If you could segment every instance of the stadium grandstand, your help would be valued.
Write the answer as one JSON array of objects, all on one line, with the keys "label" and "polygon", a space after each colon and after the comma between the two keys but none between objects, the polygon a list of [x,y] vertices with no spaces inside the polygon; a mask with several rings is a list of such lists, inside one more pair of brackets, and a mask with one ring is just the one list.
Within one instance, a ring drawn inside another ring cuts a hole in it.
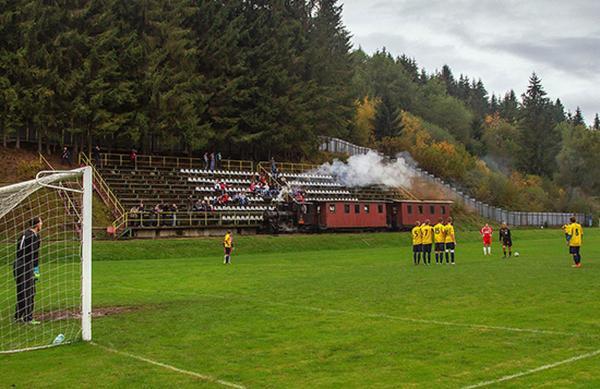
[{"label": "stadium grandstand", "polygon": [[331,175],[315,173],[319,165],[299,163],[277,162],[258,162],[238,160],[224,160],[210,169],[202,159],[170,156],[133,155],[104,152],[93,160],[82,152],[79,164],[94,166],[94,188],[113,213],[115,220],[107,232],[116,237],[148,237],[191,236],[221,234],[225,229],[234,228],[240,233],[250,234],[260,232],[285,232],[356,229],[380,230],[406,228],[400,216],[411,207],[401,206],[403,202],[419,203],[423,218],[434,218],[440,215],[439,203],[444,203],[444,214],[449,213],[450,202],[422,202],[405,188],[395,188],[378,185],[356,188],[345,187]]}]

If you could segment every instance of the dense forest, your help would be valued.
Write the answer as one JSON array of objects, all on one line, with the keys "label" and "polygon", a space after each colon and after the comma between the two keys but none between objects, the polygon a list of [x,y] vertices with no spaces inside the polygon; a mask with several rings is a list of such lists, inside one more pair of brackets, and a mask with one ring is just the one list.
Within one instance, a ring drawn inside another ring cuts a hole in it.
[{"label": "dense forest", "polygon": [[36,143],[40,150],[67,143],[77,151],[98,143],[107,149],[136,147],[144,153],[169,152],[197,154],[218,148],[227,157],[261,159],[273,156],[290,160],[314,159],[320,135],[336,136],[390,153],[408,150],[423,167],[462,187],[484,201],[514,209],[588,210],[593,202],[590,196],[600,191],[600,119],[588,127],[580,110],[567,113],[560,100],[547,97],[540,78],[533,73],[528,89],[520,96],[512,90],[502,96],[489,95],[483,82],[461,74],[457,79],[448,65],[429,73],[406,55],[395,56],[383,49],[371,55],[351,46],[351,34],[342,23],[342,6],[337,0],[175,0],[169,1],[145,0],[0,0],[0,129],[4,146],[20,147],[23,142]]}]

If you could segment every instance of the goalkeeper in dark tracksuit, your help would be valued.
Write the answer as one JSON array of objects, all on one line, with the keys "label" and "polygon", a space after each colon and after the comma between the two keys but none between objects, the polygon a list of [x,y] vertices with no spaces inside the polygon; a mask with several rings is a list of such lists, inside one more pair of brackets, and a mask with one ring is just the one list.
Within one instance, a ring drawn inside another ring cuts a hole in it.
[{"label": "goalkeeper in dark tracksuit", "polygon": [[35,287],[35,283],[39,277],[39,256],[40,240],[39,235],[42,225],[42,220],[38,217],[31,220],[31,227],[24,232],[19,238],[17,245],[17,250],[16,259],[13,265],[13,274],[15,279],[17,292],[15,319],[17,321],[33,324],[40,324],[33,319],[34,301],[36,292]]}]

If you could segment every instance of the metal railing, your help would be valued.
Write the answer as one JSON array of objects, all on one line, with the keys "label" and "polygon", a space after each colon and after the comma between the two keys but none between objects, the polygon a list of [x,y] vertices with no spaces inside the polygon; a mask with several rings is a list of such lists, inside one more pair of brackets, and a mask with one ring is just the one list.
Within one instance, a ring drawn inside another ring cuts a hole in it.
[{"label": "metal railing", "polygon": [[[511,211],[484,203],[473,198],[467,194],[462,189],[452,185],[424,170],[418,167],[408,152],[404,152],[409,170],[413,176],[426,181],[437,186],[442,190],[452,199],[470,209],[476,212],[483,217],[500,223],[505,222],[510,225],[519,226],[560,226],[569,222],[570,217],[575,216],[579,221],[591,226],[593,222],[592,216],[580,213],[538,212],[533,212]],[[347,141],[336,138],[322,137],[323,142],[320,148],[321,150],[341,152],[351,155],[365,154],[369,150],[380,154],[378,151],[358,146],[354,147],[350,147]]]},{"label": "metal railing", "polygon": [[79,155],[79,165],[86,165],[91,167],[93,172],[93,184],[94,188],[105,204],[105,205],[109,207],[115,218],[117,220],[123,217],[125,210],[119,200],[97,170],[93,162],[88,158],[86,154],[82,152]]},{"label": "metal railing", "polygon": [[[175,228],[202,227],[254,227],[262,225],[263,221],[258,212],[230,213],[216,211],[168,212],[158,213],[146,212],[126,211],[122,217],[115,221],[113,233],[117,233],[125,228],[138,229]],[[117,228],[118,225],[124,226],[124,228]]]},{"label": "metal railing", "polygon": [[[317,169],[321,165],[306,163],[300,163],[280,162],[276,162],[277,170],[281,173],[300,173],[309,171]],[[266,161],[260,161],[257,166],[264,169],[265,171],[270,172],[270,162]]]},{"label": "metal railing", "polygon": [[[184,157],[162,156],[145,155],[141,154],[137,155],[135,161],[132,161],[129,154],[111,153],[100,153],[100,161],[101,167],[107,165],[143,167],[179,168],[210,169],[210,161],[208,164],[201,158]],[[225,160],[215,161],[215,170],[229,170],[254,171],[254,165],[253,161],[224,159]]]},{"label": "metal railing", "polygon": [[336,138],[327,137],[323,137],[323,143],[320,145],[319,150],[322,151],[352,155],[366,154],[370,151],[375,151],[367,147],[359,146],[351,143],[347,141]]}]

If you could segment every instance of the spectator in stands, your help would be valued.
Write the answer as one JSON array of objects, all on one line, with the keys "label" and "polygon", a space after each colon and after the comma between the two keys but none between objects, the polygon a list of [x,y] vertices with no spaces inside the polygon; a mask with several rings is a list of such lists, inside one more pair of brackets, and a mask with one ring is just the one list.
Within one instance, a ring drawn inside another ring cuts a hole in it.
[{"label": "spectator in stands", "polygon": [[101,167],[101,161],[100,148],[97,144],[93,149],[92,152],[92,156],[94,165],[99,167],[100,165]]},{"label": "spectator in stands", "polygon": [[201,210],[201,206],[204,201],[198,200],[196,200],[189,209],[192,212],[198,212]]},{"label": "spectator in stands", "polygon": [[262,173],[259,177],[259,183],[263,185],[267,184],[267,177],[263,174]]},{"label": "spectator in stands", "polygon": [[271,188],[269,192],[269,197],[272,198],[276,198],[278,197],[280,192],[279,189],[275,188],[276,187],[271,187]]},{"label": "spectator in stands", "polygon": [[132,148],[130,152],[130,161],[134,168],[137,166],[137,150],[134,148]]},{"label": "spectator in stands", "polygon": [[163,206],[161,203],[157,203],[155,207],[153,209],[154,218],[153,219],[153,225],[158,226],[160,225],[163,211]]},{"label": "spectator in stands", "polygon": [[172,226],[175,227],[177,222],[177,214],[178,208],[176,204],[174,203],[172,204],[171,205],[169,210],[171,214],[171,216]]},{"label": "spectator in stands", "polygon": [[69,146],[64,146],[63,149],[61,156],[61,163],[64,165],[72,166],[71,157],[71,153],[68,147]]},{"label": "spectator in stands", "polygon": [[220,151],[216,153],[215,157],[217,169],[221,169],[222,167],[222,156]]},{"label": "spectator in stands", "polygon": [[215,156],[214,152],[211,152],[209,157],[210,163],[210,171],[214,172],[215,170]]},{"label": "spectator in stands", "polygon": [[190,194],[187,198],[186,207],[188,211],[193,210],[193,206],[194,207],[196,202],[195,202],[192,194]]},{"label": "spectator in stands", "polygon": [[140,225],[140,215],[138,206],[132,206],[129,212],[129,216],[130,226],[133,227]]},{"label": "spectator in stands", "polygon": [[277,179],[278,175],[278,171],[276,163],[274,158],[272,157],[270,162],[271,164],[271,176],[275,179]]},{"label": "spectator in stands", "polygon": [[249,192],[253,194],[255,194],[257,189],[257,184],[255,180],[253,178],[252,180],[249,187]]},{"label": "spectator in stands", "polygon": [[223,193],[227,192],[228,188],[228,185],[223,181],[222,180],[219,184],[221,192],[222,193]]},{"label": "spectator in stands", "polygon": [[143,202],[140,202],[139,206],[138,207],[139,223],[140,227],[144,227],[143,220],[147,217],[145,207]]},{"label": "spectator in stands", "polygon": [[222,195],[223,193],[227,192],[228,188],[227,184],[224,181],[218,180],[215,181],[214,189],[215,191],[219,191]]},{"label": "spectator in stands", "polygon": [[205,152],[203,157],[205,165],[204,163],[204,170],[208,170],[209,166],[209,161],[208,152]]},{"label": "spectator in stands", "polygon": [[231,200],[237,203],[241,206],[247,206],[249,202],[247,196],[242,192],[238,193],[236,193]]},{"label": "spectator in stands", "polygon": [[226,205],[231,199],[228,193],[225,193],[218,197],[217,202],[220,205]]}]

